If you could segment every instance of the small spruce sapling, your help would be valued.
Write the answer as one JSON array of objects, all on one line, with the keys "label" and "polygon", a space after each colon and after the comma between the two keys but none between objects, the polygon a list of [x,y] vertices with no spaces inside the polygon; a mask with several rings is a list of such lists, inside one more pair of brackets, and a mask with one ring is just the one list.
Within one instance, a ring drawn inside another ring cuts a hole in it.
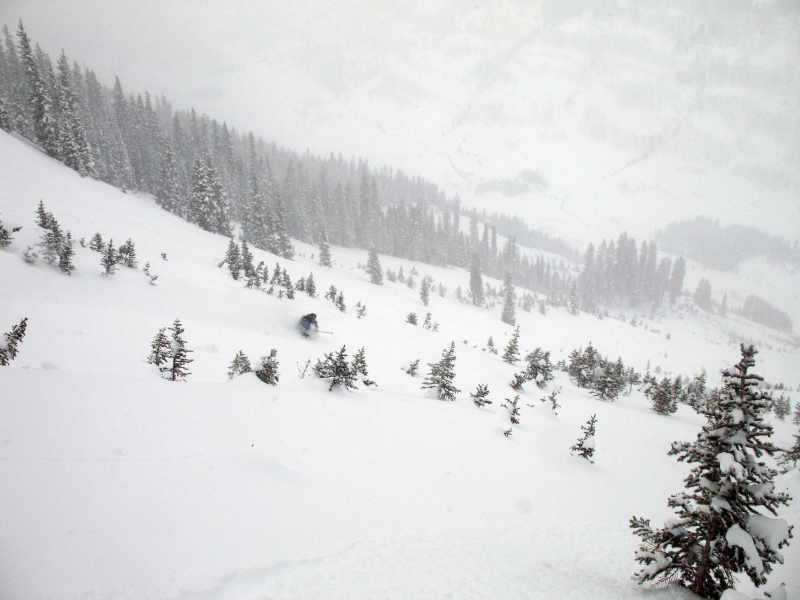
[{"label": "small spruce sapling", "polygon": [[408,314],[405,320],[405,322],[416,326],[418,324],[417,319],[417,314],[412,312]]},{"label": "small spruce sapling", "polygon": [[454,342],[451,342],[450,348],[443,351],[441,360],[436,363],[427,363],[431,368],[429,373],[422,385],[422,389],[434,389],[438,399],[454,401],[459,390],[453,385],[452,381],[455,376],[453,369],[456,358]]},{"label": "small spruce sapling", "polygon": [[794,413],[792,419],[792,423],[796,425],[800,425],[800,402],[795,403]]},{"label": "small spruce sapling", "polygon": [[558,404],[557,397],[560,392],[560,388],[555,388],[557,389],[552,390],[550,395],[545,397],[540,398],[542,402],[550,401],[552,410],[557,414],[557,410],[561,406]]},{"label": "small spruce sapling", "polygon": [[423,280],[420,289],[420,298],[424,306],[428,306],[430,298],[430,284],[427,276],[423,278]]},{"label": "small spruce sapling", "polygon": [[501,404],[501,406],[508,409],[510,418],[510,422],[514,425],[518,425],[520,423],[519,418],[520,410],[518,406],[518,403],[520,399],[519,395],[517,395],[512,399],[505,398],[506,402],[507,403]]},{"label": "small spruce sapling", "polygon": [[151,285],[155,285],[155,281],[158,279],[158,275],[152,275],[149,270],[150,268],[150,262],[148,262],[144,265],[143,269],[143,273],[149,278],[149,282]]},{"label": "small spruce sapling", "polygon": [[147,359],[147,363],[161,367],[166,364],[171,355],[172,349],[169,339],[165,334],[166,328],[161,328],[151,343],[151,352]]},{"label": "small spruce sapling", "polygon": [[346,305],[345,305],[343,292],[339,291],[339,292],[334,303],[335,306],[342,312],[346,312]]},{"label": "small spruce sapling", "polygon": [[430,312],[427,312],[424,320],[422,326],[425,329],[430,330],[432,327],[432,316]]},{"label": "small spruce sapling", "polygon": [[315,373],[321,378],[332,380],[329,387],[330,392],[336,385],[340,385],[348,389],[358,389],[355,384],[356,375],[347,361],[347,355],[345,345],[335,354],[331,353],[325,354],[325,361],[318,360],[314,368]]},{"label": "small spruce sapling", "polygon": [[785,420],[787,416],[791,414],[791,407],[790,398],[781,393],[781,394],[778,398],[774,398],[773,403],[773,410],[777,418],[781,420]]},{"label": "small spruce sapling", "polygon": [[27,326],[27,317],[21,320],[18,324],[13,326],[10,332],[4,333],[5,343],[0,345],[0,366],[8,366],[11,360],[15,358],[19,351],[18,347],[25,335]]},{"label": "small spruce sapling", "polygon": [[109,277],[116,273],[118,261],[117,258],[117,252],[113,245],[113,239],[111,239],[104,249],[101,260],[101,265],[104,270],[102,276]]},{"label": "small spruce sapling", "polygon": [[338,291],[336,287],[333,285],[331,285],[325,295],[324,298],[334,303],[335,303]]},{"label": "small spruce sapling", "polygon": [[313,273],[310,273],[306,281],[305,286],[305,290],[306,294],[310,297],[316,297],[316,288],[315,283],[313,277]]},{"label": "small spruce sapling", "polygon": [[15,227],[9,232],[3,225],[0,219],[0,248],[5,248],[10,246],[12,239],[11,234],[18,232],[22,229],[22,226]]},{"label": "small spruce sapling", "polygon": [[503,433],[505,437],[509,437],[511,436],[513,432],[513,428],[509,428],[508,430],[504,430]]},{"label": "small spruce sapling", "polygon": [[366,315],[366,305],[362,305],[362,304],[359,300],[356,305],[356,310],[357,318],[360,319]]},{"label": "small spruce sapling", "polygon": [[420,359],[416,359],[410,362],[406,367],[404,367],[405,372],[413,377],[416,375],[419,365]]},{"label": "small spruce sapling", "polygon": [[485,350],[489,350],[488,351],[497,355],[498,354],[498,350],[495,345],[492,337],[491,335],[488,339],[487,344]]},{"label": "small spruce sapling", "polygon": [[365,355],[365,349],[363,346],[354,356],[351,365],[351,369],[354,376],[363,375],[362,383],[367,386],[378,385],[373,381],[368,378],[367,365]]},{"label": "small spruce sapling", "polygon": [[520,330],[519,326],[516,326],[512,337],[507,346],[502,357],[505,362],[512,364],[519,361],[519,344]]},{"label": "small spruce sapling", "polygon": [[105,249],[105,245],[101,234],[97,231],[91,239],[89,245],[90,249],[96,252],[102,253]]},{"label": "small spruce sapling", "polygon": [[229,368],[228,375],[229,379],[233,379],[235,376],[247,373],[252,372],[251,364],[248,358],[241,349],[235,356]]},{"label": "small spruce sapling", "polygon": [[591,463],[595,462],[592,460],[595,450],[595,438],[596,432],[595,428],[597,420],[596,415],[592,415],[585,425],[581,426],[582,431],[584,432],[582,437],[570,449],[572,454],[578,452],[578,455],[586,459]]},{"label": "small spruce sapling", "polygon": [[277,349],[271,349],[269,355],[265,357],[261,357],[259,367],[255,372],[257,378],[263,382],[273,386],[278,384],[279,378],[279,374],[278,370],[279,364],[277,360]]},{"label": "small spruce sapling", "polygon": [[192,351],[185,348],[186,343],[180,335],[185,332],[178,318],[176,318],[172,327],[168,329],[172,332],[171,349],[169,361],[160,368],[165,378],[172,381],[185,380],[186,376],[192,374],[185,367],[194,360],[188,358],[188,354]]},{"label": "small spruce sapling", "polygon": [[117,261],[127,267],[133,269],[138,269],[138,263],[134,242],[129,238],[124,244],[119,247]]},{"label": "small spruce sapling", "polygon": [[488,384],[478,384],[477,388],[475,392],[470,394],[476,406],[480,408],[487,404],[493,404],[488,398],[489,392],[488,388]]}]

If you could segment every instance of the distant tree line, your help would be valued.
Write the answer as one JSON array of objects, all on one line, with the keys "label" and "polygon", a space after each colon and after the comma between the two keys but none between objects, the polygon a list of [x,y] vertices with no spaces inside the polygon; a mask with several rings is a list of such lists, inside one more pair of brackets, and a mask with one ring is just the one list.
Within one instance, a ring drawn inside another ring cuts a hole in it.
[{"label": "distant tree line", "polygon": [[79,172],[119,187],[153,194],[161,207],[209,231],[230,237],[235,223],[241,224],[240,235],[252,245],[291,260],[294,254],[291,238],[314,244],[360,248],[435,265],[467,268],[477,255],[482,273],[548,296],[551,303],[577,310],[578,304],[587,310],[619,302],[660,304],[665,294],[681,293],[683,261],[657,260],[655,244],[644,245],[638,255],[634,241],[626,236],[587,252],[584,270],[578,282],[569,263],[526,252],[517,241],[577,261],[577,252],[566,242],[529,229],[519,217],[463,211],[458,197],[449,198],[433,183],[386,167],[372,168],[366,160],[331,155],[327,158],[297,154],[191,110],[173,110],[166,97],[126,93],[117,77],[112,89],[101,84],[93,71],[68,62],[63,50],[55,69],[49,56],[30,40],[20,20],[15,37],[4,27],[5,45],[0,44],[0,126],[38,144],[43,151]]},{"label": "distant tree line", "polygon": [[657,230],[655,238],[667,252],[686,256],[701,263],[707,267],[719,270],[731,270],[743,260],[764,255],[774,259],[786,261],[800,266],[800,244],[797,240],[792,244],[779,237],[761,231],[753,227],[737,225],[720,226],[718,221],[705,217],[696,217],[695,219],[669,223],[664,230]]}]

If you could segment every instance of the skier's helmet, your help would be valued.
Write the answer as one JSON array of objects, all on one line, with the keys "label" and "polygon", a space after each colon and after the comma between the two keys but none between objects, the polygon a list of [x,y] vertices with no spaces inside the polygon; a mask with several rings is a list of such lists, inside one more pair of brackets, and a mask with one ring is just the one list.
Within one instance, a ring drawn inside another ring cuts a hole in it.
[{"label": "skier's helmet", "polygon": [[314,313],[310,313],[309,316],[311,319],[312,320],[316,320],[316,314]]}]

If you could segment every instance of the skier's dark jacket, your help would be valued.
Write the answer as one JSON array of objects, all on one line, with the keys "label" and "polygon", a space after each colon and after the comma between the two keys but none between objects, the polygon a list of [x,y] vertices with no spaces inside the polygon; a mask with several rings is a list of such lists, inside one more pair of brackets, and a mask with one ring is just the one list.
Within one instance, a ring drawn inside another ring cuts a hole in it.
[{"label": "skier's dark jacket", "polygon": [[310,331],[311,327],[314,327],[315,331],[319,331],[318,324],[316,320],[316,313],[310,313],[310,314],[302,316],[298,324],[305,336],[308,334],[304,333]]}]

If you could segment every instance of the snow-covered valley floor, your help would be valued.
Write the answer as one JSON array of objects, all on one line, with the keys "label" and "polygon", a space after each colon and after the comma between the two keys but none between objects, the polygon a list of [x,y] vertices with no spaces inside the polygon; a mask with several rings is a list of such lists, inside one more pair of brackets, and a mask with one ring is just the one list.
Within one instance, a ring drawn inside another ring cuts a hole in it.
[{"label": "snow-covered valley floor", "polygon": [[[691,598],[681,590],[647,591],[631,581],[638,542],[627,525],[632,515],[649,517],[656,525],[673,515],[665,501],[681,490],[688,467],[666,455],[672,440],[693,440],[703,420],[685,405],[673,417],[658,416],[639,391],[608,404],[575,387],[561,371],[544,391],[529,384],[521,395],[521,422],[507,438],[508,411],[499,405],[515,393],[507,384],[520,369],[483,350],[490,335],[502,351],[513,329],[499,320],[499,307],[489,310],[456,301],[455,287],[468,288],[469,273],[381,256],[383,269],[415,269],[447,287],[446,298],[433,293],[427,309],[416,291],[396,282],[375,286],[357,265],[366,262],[366,252],[332,247],[334,267],[326,270],[310,257],[317,249],[296,241],[297,258],[290,262],[254,249],[256,262],[281,263],[294,281],[313,272],[319,296],[288,299],[247,288],[219,266],[229,243],[158,208],[151,197],[131,194],[85,178],[0,131],[0,219],[8,226],[23,225],[11,246],[0,252],[0,332],[27,316],[29,329],[15,361],[0,370],[0,599],[531,598]],[[711,385],[718,385],[717,372],[740,358],[731,335],[767,341],[754,371],[797,388],[800,378],[798,350],[783,336],[742,321],[678,311],[656,317],[645,327],[551,308],[547,315],[517,310],[523,352],[539,346],[552,352],[554,362],[590,341],[602,352],[644,371],[646,363],[689,376],[706,367]],[[121,268],[112,278],[101,277],[100,254],[77,245],[73,275],[21,260],[23,250],[39,240],[34,214],[39,200],[76,239],[99,232],[117,245],[132,237],[142,266],[149,260],[156,286],[140,270]],[[300,369],[344,345],[351,355],[363,346],[375,388],[328,392],[328,383]],[[180,317],[193,358],[187,383],[165,381],[146,361],[154,334]],[[420,389],[423,378],[453,340],[456,344],[455,384],[461,391],[455,403],[436,400]],[[253,361],[277,348],[281,381],[273,388],[249,374],[228,380],[228,366],[240,349]],[[800,598],[800,541],[795,538],[765,589],[787,582],[789,598]],[[591,414],[598,416],[595,464],[569,454]],[[800,525],[800,473],[796,470],[776,480],[797,499],[780,516]],[[315,312],[325,333],[314,340],[301,339],[294,327],[300,315]],[[772,417],[776,444],[787,447],[797,426]],[[404,322],[408,312],[429,313],[440,328],[436,333]],[[468,394],[486,382],[493,404],[477,409]],[[344,293],[347,313],[321,297],[331,284]],[[558,413],[539,399],[560,387]],[[400,367],[420,358],[420,372],[412,378]],[[762,598],[746,580],[739,591]],[[368,309],[359,320],[354,307],[359,300]]]}]

